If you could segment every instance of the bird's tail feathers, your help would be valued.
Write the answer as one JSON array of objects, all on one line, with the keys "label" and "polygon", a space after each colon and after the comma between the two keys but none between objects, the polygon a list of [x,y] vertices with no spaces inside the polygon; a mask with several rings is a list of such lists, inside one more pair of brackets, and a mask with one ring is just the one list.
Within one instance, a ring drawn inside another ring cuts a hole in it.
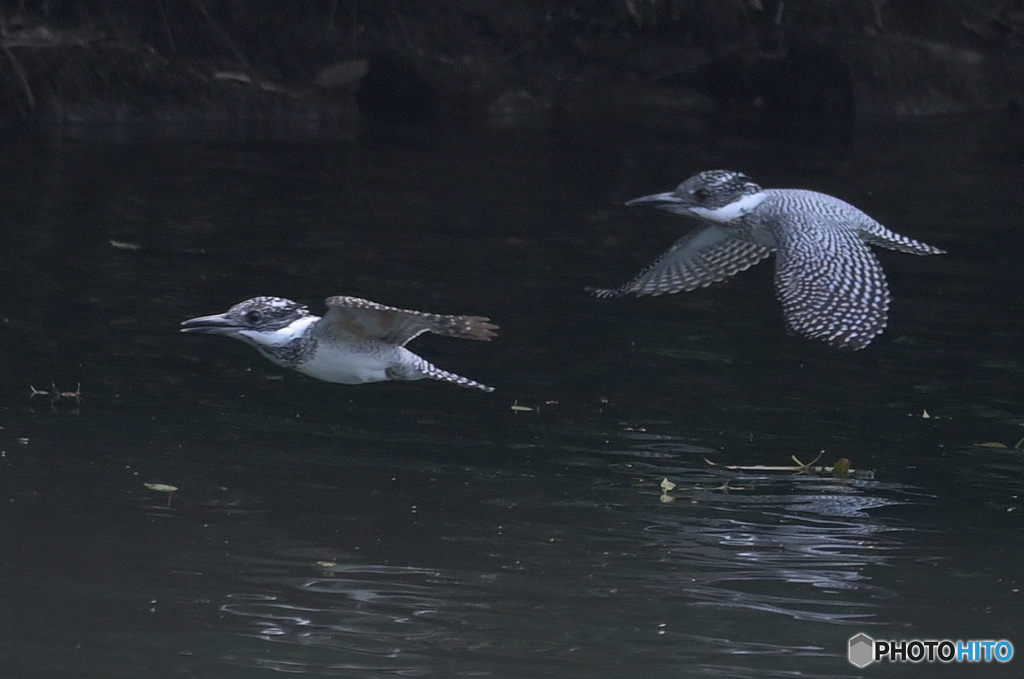
[{"label": "bird's tail feathers", "polygon": [[931,255],[946,254],[946,251],[919,241],[896,233],[878,225],[879,228],[861,231],[861,238],[866,242],[872,245],[909,254],[922,255]]},{"label": "bird's tail feathers", "polygon": [[439,368],[420,356],[415,356],[416,360],[415,365],[415,369],[418,375],[407,375],[397,374],[392,371],[389,372],[393,379],[417,379],[422,376],[432,379],[443,381],[465,387],[479,389],[488,392],[493,392],[494,388],[473,380]]}]

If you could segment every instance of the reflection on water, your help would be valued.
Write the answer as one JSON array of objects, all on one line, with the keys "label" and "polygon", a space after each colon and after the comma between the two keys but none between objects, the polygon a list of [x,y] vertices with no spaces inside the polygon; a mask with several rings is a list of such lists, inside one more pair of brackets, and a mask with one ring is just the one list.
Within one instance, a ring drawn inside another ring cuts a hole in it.
[{"label": "reflection on water", "polygon": [[[235,657],[231,661],[263,667],[290,657],[289,665],[318,673],[354,667],[429,675],[439,655],[446,655],[452,672],[460,673],[490,662],[517,663],[540,676],[561,676],[549,663],[559,660],[578,670],[611,677],[637,661],[653,669],[704,656],[710,664],[723,646],[738,654],[755,645],[762,656],[832,655],[823,647],[801,648],[779,640],[771,643],[721,637],[710,644],[666,644],[666,638],[693,639],[706,634],[707,615],[781,616],[804,623],[874,624],[878,607],[871,599],[893,596],[860,572],[869,564],[886,564],[885,544],[860,527],[819,520],[788,526],[729,518],[700,520],[668,516],[653,519],[642,542],[630,545],[630,535],[644,528],[622,526],[613,534],[575,544],[583,550],[572,559],[558,534],[566,531],[532,523],[531,528],[498,529],[504,548],[489,553],[492,568],[477,572],[456,566],[431,570],[417,567],[305,561],[303,570],[323,574],[277,581],[274,595],[228,595],[220,610],[239,619],[239,632],[289,646],[284,650],[268,646],[255,657]],[[536,531],[551,536],[545,554],[537,550]],[[591,664],[596,654],[612,665],[603,671]],[[646,601],[647,617],[629,609]],[[693,606],[719,612],[701,614]],[[604,613],[588,620],[588,611]],[[318,649],[311,660],[308,646]],[[602,649],[588,646],[600,640]]]},{"label": "reflection on water", "polygon": [[[18,256],[4,268],[0,355],[8,369],[0,434],[0,655],[10,676],[155,677],[353,676],[382,677],[860,676],[844,658],[846,639],[862,630],[879,638],[1010,638],[1019,626],[1022,482],[1020,373],[1021,291],[1003,284],[1022,235],[1006,227],[1020,210],[1020,168],[992,149],[998,135],[921,127],[891,137],[864,135],[840,156],[735,139],[708,146],[670,137],[409,132],[320,145],[69,146],[42,157],[16,146],[4,160],[2,246]],[[851,354],[783,335],[766,265],[708,290],[650,300],[593,300],[581,288],[619,281],[665,248],[686,225],[621,210],[616,204],[711,166],[739,167],[767,185],[807,186],[845,197],[898,231],[950,249],[943,259],[883,258],[895,298],[890,329],[867,351]],[[179,321],[257,294],[284,295],[312,305],[335,293],[433,311],[487,313],[503,332],[484,352],[421,337],[423,355],[499,388],[490,396],[435,383],[331,386],[278,370],[239,343],[194,341],[177,333]],[[845,480],[725,466],[786,465],[822,451],[824,464],[845,456],[864,474]],[[82,385],[81,403],[51,403],[28,392],[52,380],[62,389]],[[147,489],[145,482],[175,485],[173,497]],[[934,676],[958,676],[964,667],[929,667]],[[870,672],[899,677],[903,668],[882,666]]]}]

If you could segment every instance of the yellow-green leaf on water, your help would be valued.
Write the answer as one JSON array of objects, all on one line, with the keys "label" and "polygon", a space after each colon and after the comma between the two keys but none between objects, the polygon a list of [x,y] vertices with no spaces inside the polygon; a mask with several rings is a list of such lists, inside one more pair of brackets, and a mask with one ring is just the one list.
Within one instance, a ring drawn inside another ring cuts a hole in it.
[{"label": "yellow-green leaf on water", "polygon": [[850,470],[850,461],[844,457],[837,460],[833,466],[832,473],[833,477],[839,479],[843,479],[847,478]]},{"label": "yellow-green leaf on water", "polygon": [[660,484],[660,486],[663,492],[667,492],[672,490],[676,488],[676,484],[670,481],[664,477]]},{"label": "yellow-green leaf on water", "polygon": [[976,447],[980,447],[1002,449],[1006,449],[1009,447],[1004,444],[1000,442],[985,442],[973,444]]},{"label": "yellow-green leaf on water", "polygon": [[662,503],[670,503],[674,502],[676,498],[664,491],[659,498]]}]

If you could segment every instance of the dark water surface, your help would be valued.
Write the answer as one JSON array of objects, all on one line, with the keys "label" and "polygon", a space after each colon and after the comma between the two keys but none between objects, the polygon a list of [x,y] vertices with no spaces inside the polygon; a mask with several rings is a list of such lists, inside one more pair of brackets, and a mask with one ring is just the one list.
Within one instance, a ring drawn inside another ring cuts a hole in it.
[{"label": "dark water surface", "polygon": [[[1020,676],[1024,665],[855,668],[846,661],[846,639],[861,631],[880,639],[1009,639],[1024,653],[1023,453],[1011,446],[1024,435],[1024,293],[1021,282],[1024,145],[1005,126],[956,122],[861,133],[847,145],[793,144],[648,132],[491,133],[454,128],[364,133],[355,141],[228,143],[66,143],[55,149],[10,141],[0,161],[3,253],[0,344],[5,375],[0,391],[0,677],[268,677],[286,674],[351,677],[687,677]],[[825,190],[856,204],[896,231],[950,250],[943,258],[880,252],[894,295],[890,327],[869,349],[853,354],[785,335],[768,262],[710,289],[655,299],[595,300],[582,287],[623,283],[692,225],[669,215],[619,207],[628,198],[669,189],[692,172],[712,167],[742,168],[764,184]],[[351,294],[410,309],[490,315],[503,329],[491,345],[423,336],[412,347],[441,366],[497,387],[492,395],[430,381],[349,387],[325,384],[277,369],[239,342],[178,334],[178,323],[261,293],[290,297],[319,309],[328,294]],[[866,474],[847,481],[775,471],[732,471],[708,465],[785,465],[823,452],[827,465],[844,456]],[[81,403],[29,395],[52,381],[64,391],[81,384]],[[171,500],[144,483],[176,485]],[[677,484],[664,503],[661,479]]]}]

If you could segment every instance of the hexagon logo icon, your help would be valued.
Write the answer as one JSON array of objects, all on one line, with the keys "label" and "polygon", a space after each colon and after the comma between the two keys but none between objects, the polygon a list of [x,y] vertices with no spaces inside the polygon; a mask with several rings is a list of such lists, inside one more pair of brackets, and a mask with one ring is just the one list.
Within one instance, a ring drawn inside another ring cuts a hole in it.
[{"label": "hexagon logo icon", "polygon": [[848,652],[848,658],[850,663],[859,668],[863,668],[870,664],[874,659],[874,640],[862,632],[849,639]]}]

